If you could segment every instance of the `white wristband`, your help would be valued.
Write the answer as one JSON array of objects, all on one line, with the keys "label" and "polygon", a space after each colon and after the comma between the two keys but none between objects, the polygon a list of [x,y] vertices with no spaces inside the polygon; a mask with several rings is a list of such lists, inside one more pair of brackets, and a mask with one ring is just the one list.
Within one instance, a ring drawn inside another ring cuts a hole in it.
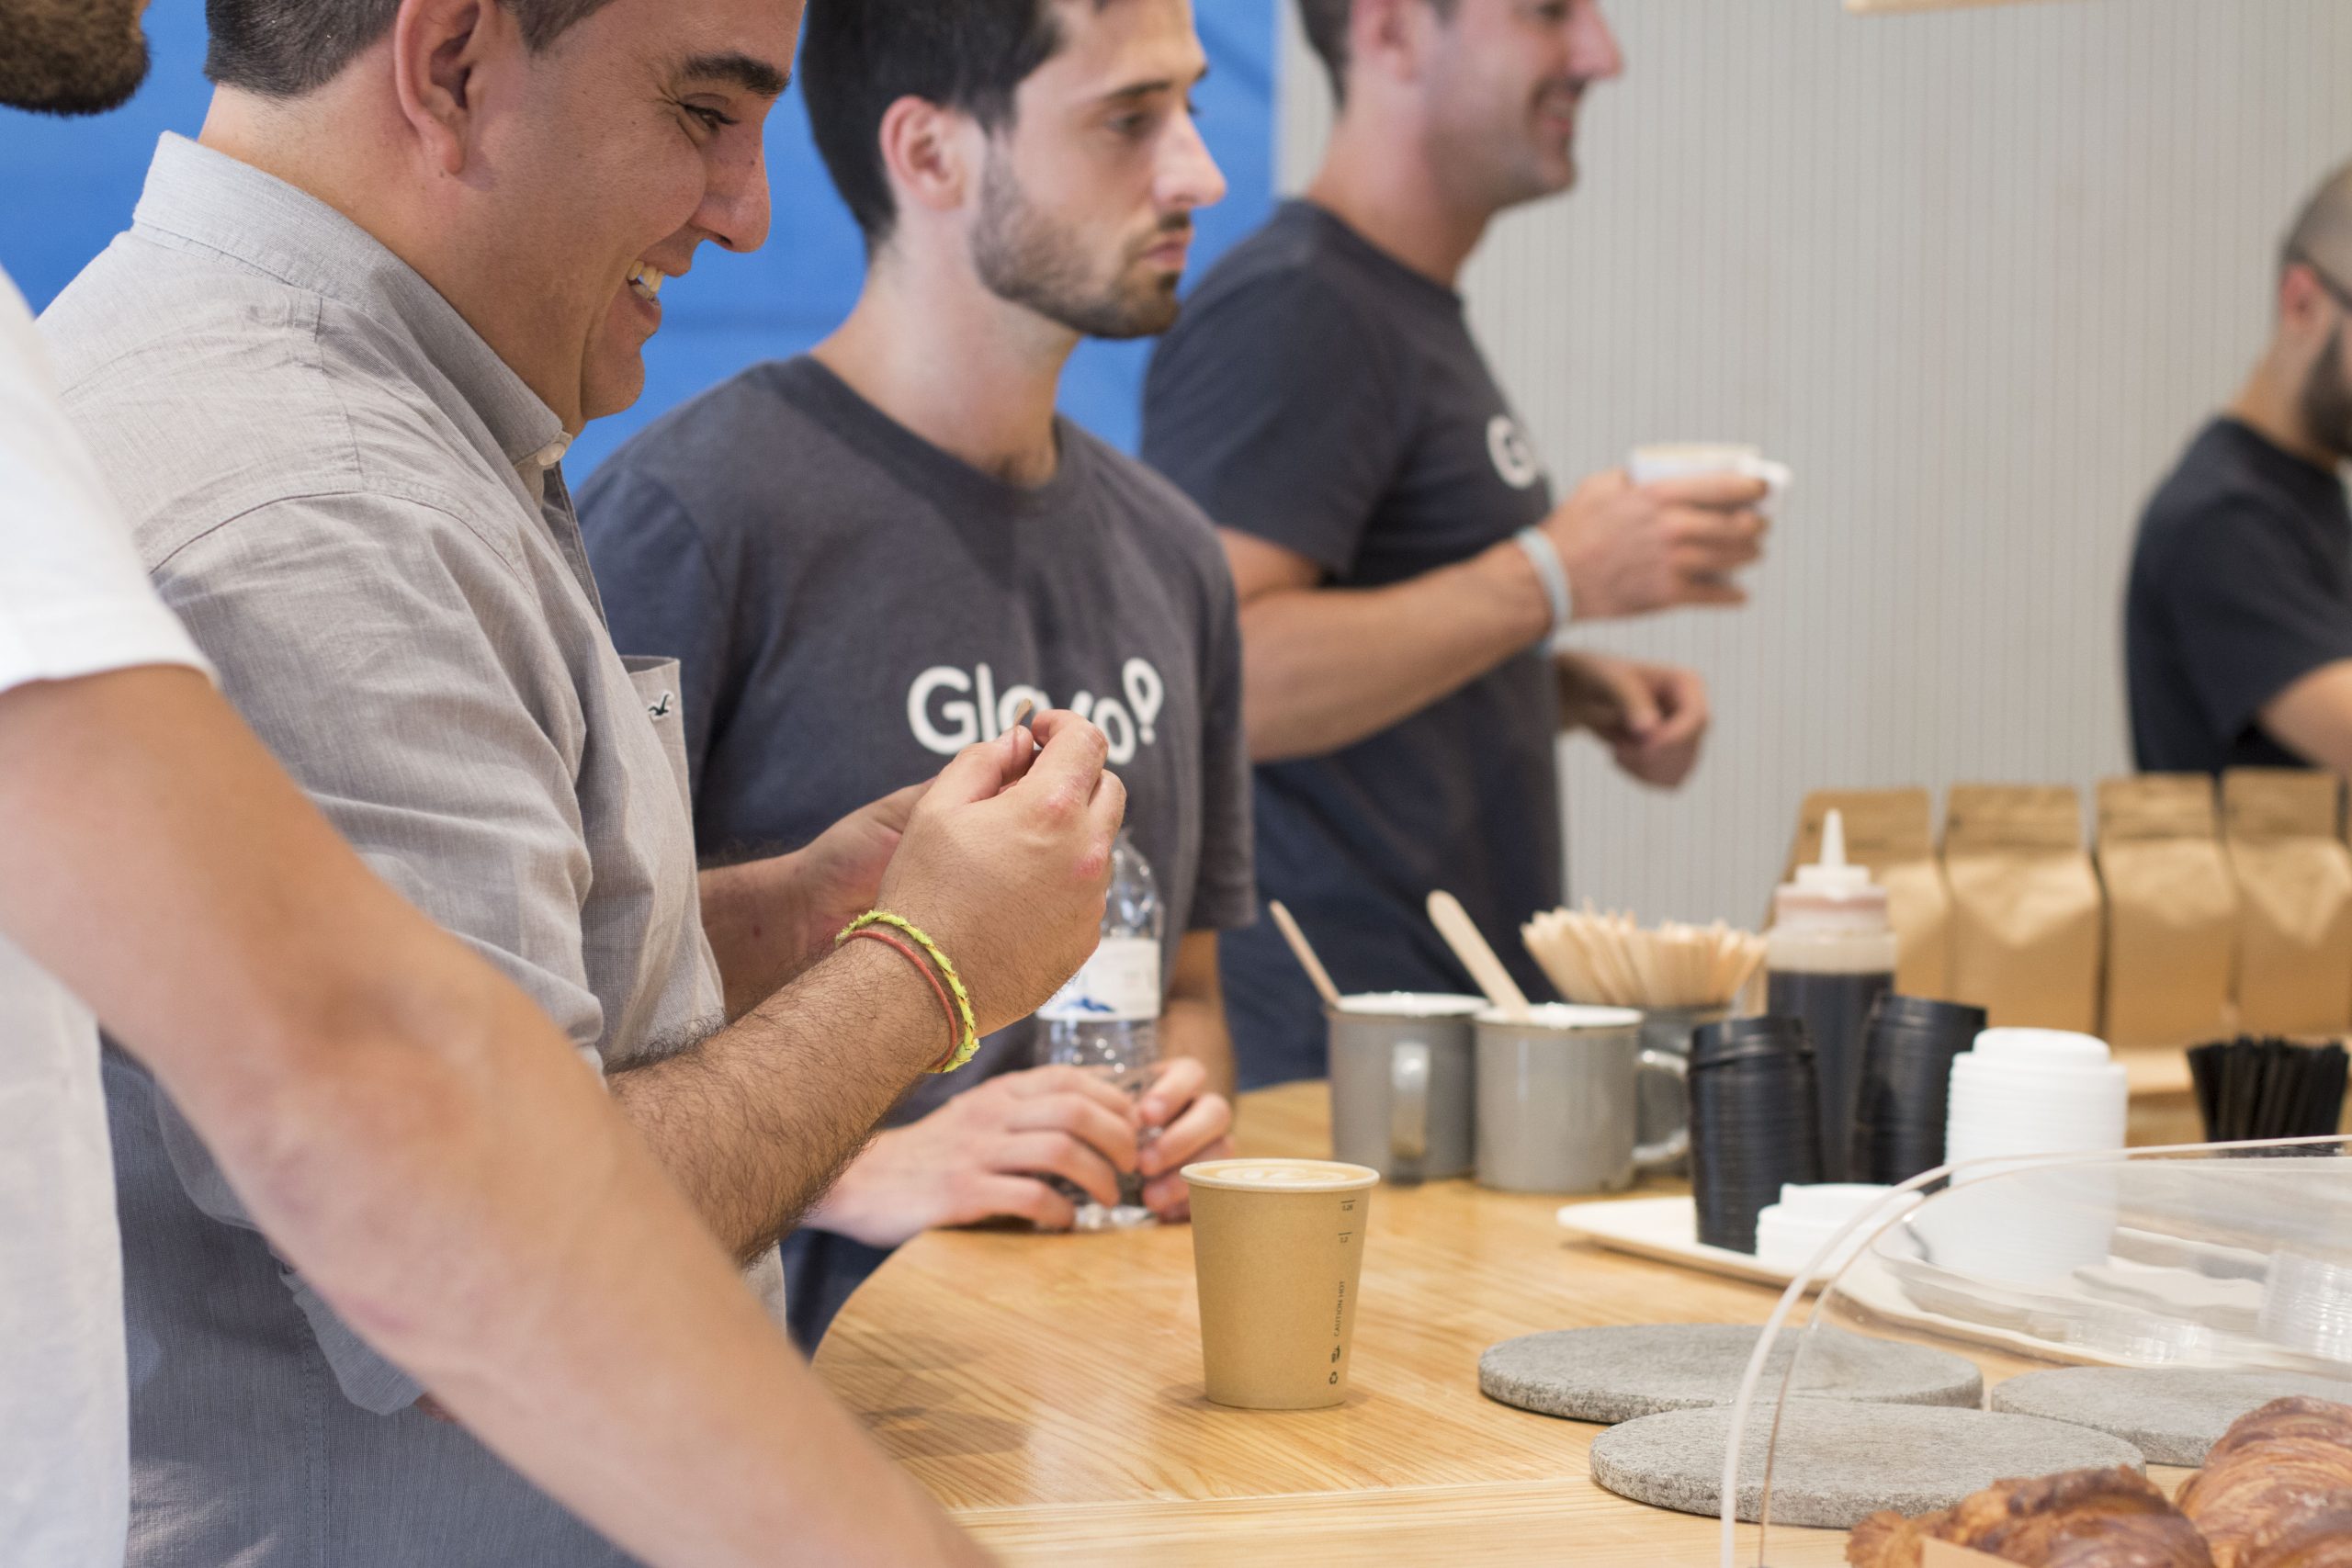
[{"label": "white wristband", "polygon": [[1568,626],[1575,613],[1570,581],[1555,545],[1542,528],[1531,525],[1515,536],[1513,540],[1529,558],[1553,610],[1553,624],[1545,637],[1555,637]]}]

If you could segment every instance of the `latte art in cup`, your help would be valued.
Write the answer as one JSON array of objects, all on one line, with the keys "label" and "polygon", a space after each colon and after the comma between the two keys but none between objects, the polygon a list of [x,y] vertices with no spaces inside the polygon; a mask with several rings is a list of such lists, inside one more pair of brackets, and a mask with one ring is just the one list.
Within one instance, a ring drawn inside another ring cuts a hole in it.
[{"label": "latte art in cup", "polygon": [[1233,1190],[1297,1190],[1337,1191],[1374,1186],[1380,1178],[1370,1168],[1339,1162],[1301,1159],[1231,1159],[1187,1166],[1182,1173],[1188,1184]]}]

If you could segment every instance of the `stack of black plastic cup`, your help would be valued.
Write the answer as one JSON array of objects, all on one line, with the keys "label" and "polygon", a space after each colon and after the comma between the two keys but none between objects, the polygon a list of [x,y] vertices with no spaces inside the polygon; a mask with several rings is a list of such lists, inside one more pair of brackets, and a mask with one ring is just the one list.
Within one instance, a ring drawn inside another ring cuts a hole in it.
[{"label": "stack of black plastic cup", "polygon": [[1865,1032],[1860,1089],[1849,1168],[1856,1181],[1890,1185],[1903,1182],[1945,1163],[1950,1078],[1954,1059],[1971,1048],[1987,1023],[1987,1013],[1981,1008],[1889,994],[1877,1002]]},{"label": "stack of black plastic cup", "polygon": [[1699,1240],[1703,1244],[1754,1254],[1758,1216],[1763,1209],[1779,1201],[1781,1186],[1818,1184],[1822,1177],[1815,1052],[1801,1019],[1765,1016],[1730,1020],[1697,1030],[1690,1061],[1691,1161]]}]

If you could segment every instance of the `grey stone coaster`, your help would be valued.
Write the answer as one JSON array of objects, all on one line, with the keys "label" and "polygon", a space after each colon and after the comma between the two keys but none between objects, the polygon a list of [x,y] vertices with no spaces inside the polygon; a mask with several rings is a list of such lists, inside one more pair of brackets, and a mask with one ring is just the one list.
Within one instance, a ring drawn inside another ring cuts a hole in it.
[{"label": "grey stone coaster", "polygon": [[[1738,1517],[1751,1523],[1760,1518],[1768,1450],[1771,1451],[1771,1520],[1777,1525],[1847,1529],[1883,1507],[1911,1515],[1948,1506],[1998,1481],[2085,1468],[2144,1467],[2141,1451],[2120,1439],[2083,1427],[2029,1416],[1958,1409],[1793,1399],[1784,1406],[1779,1442],[1773,1448],[1769,1405],[1752,1421],[1739,1472]],[[1655,1506],[1705,1516],[1719,1514],[1722,1475],[1734,1412],[1716,1408],[1666,1413],[1626,1423],[1599,1436],[1589,1451],[1592,1479],[1611,1493]]]},{"label": "grey stone coaster", "polygon": [[2211,1449],[2238,1418],[2275,1399],[2301,1394],[2352,1404],[2352,1383],[2288,1374],[2096,1368],[2070,1368],[2022,1374],[1995,1387],[1991,1402],[1994,1409],[2062,1421],[2110,1434],[2140,1448],[2151,1463],[2202,1467]]},{"label": "grey stone coaster", "polygon": [[[1663,1412],[1730,1404],[1735,1399],[1761,1329],[1714,1324],[1587,1328],[1531,1335],[1497,1344],[1480,1358],[1481,1391],[1497,1401],[1544,1415],[1610,1425]],[[1975,1407],[1982,1404],[1984,1381],[1973,1363],[1951,1354],[1824,1328],[1807,1339],[1793,1393],[1853,1402]],[[1767,1368],[1763,1393],[1777,1397],[1801,1336],[1784,1334]]]}]

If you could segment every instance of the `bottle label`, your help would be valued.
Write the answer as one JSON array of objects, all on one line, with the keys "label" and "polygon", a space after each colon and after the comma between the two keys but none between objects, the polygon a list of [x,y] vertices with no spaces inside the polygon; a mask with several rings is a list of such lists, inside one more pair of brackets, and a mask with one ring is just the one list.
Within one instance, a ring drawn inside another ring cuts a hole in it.
[{"label": "bottle label", "polygon": [[1157,1020],[1163,1009],[1159,943],[1148,937],[1105,939],[1074,977],[1038,1011],[1037,1017],[1049,1021],[1135,1021]]}]

